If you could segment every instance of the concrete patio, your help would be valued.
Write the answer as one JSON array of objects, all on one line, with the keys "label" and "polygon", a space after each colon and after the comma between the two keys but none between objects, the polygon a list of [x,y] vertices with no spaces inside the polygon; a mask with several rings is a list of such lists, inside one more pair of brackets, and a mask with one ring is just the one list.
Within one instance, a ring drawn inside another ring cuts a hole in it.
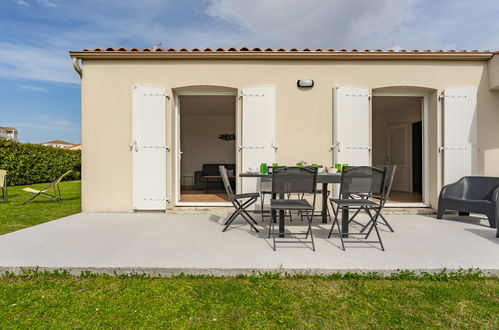
[{"label": "concrete patio", "polygon": [[[225,233],[221,232],[224,214],[102,214],[82,213],[0,236],[0,272],[10,271],[18,273],[24,268],[39,267],[43,270],[66,269],[77,275],[84,270],[102,273],[145,273],[157,275],[180,274],[178,273],[224,275],[246,274],[255,271],[277,271],[319,273],[345,272],[349,271],[362,272],[372,271],[388,273],[401,269],[419,271],[438,271],[444,268],[452,270],[478,268],[489,273],[499,273],[499,238],[495,237],[495,229],[489,228],[485,219],[474,217],[459,217],[448,214],[444,220],[436,220],[434,216],[416,215],[387,215],[396,232],[381,231],[386,251],[381,251],[379,245],[352,243],[346,244],[346,251],[341,251],[339,238],[326,239],[330,224],[323,224],[316,218],[314,225],[317,252],[313,252],[307,244],[280,244],[274,253],[267,237],[266,222],[260,233],[251,232],[246,224],[241,221]],[[296,220],[286,228],[299,227],[304,224]]]}]

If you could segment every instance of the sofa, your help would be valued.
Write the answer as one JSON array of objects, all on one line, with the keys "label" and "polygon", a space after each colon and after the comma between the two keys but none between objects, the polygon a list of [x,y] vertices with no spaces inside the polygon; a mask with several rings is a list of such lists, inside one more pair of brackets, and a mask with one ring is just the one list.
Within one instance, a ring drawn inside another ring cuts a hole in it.
[{"label": "sofa", "polygon": [[235,164],[202,164],[202,170],[194,172],[194,189],[207,191],[210,190],[223,190],[224,188],[221,176],[218,167],[221,165],[225,166],[228,172],[230,184],[235,191]]},{"label": "sofa", "polygon": [[487,216],[491,228],[496,228],[499,218],[499,177],[467,176],[454,183],[444,186],[440,192],[437,216],[437,219],[442,219],[445,211],[450,210],[458,211],[460,215],[469,215],[469,212],[483,214]]}]

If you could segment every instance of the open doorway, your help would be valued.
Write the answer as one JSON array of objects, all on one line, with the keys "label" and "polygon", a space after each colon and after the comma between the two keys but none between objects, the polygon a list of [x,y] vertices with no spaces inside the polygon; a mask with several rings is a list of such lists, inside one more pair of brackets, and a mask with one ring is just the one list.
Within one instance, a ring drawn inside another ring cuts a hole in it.
[{"label": "open doorway", "polygon": [[206,204],[225,203],[229,201],[217,166],[222,165],[226,166],[233,190],[236,191],[235,171],[236,167],[235,135],[236,127],[235,123],[236,103],[236,95],[179,95],[178,100],[179,106],[178,121],[179,134],[176,136],[180,139],[179,164],[180,172],[178,177],[180,189],[179,202],[189,204]]},{"label": "open doorway", "polygon": [[398,165],[392,187],[391,198],[391,203],[423,203],[423,110],[424,98],[413,96],[374,96],[372,105],[373,145],[372,164],[391,164]]}]

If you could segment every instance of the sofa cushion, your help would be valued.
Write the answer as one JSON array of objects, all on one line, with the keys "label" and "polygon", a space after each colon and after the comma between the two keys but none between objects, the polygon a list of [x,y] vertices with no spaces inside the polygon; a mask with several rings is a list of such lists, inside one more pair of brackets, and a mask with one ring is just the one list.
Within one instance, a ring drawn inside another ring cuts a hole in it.
[{"label": "sofa cushion", "polygon": [[220,174],[219,170],[218,168],[219,164],[203,164],[203,175],[206,176],[219,176]]},{"label": "sofa cushion", "polygon": [[235,164],[203,164],[202,168],[203,170],[203,176],[218,176],[220,175],[219,168],[217,168],[221,165],[225,166],[225,167],[228,171],[231,170],[235,170]]}]

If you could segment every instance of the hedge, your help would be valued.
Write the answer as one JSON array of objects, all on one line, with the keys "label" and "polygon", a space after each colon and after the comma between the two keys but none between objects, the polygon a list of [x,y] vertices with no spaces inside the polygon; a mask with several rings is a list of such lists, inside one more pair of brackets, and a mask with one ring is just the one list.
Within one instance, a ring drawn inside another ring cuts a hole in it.
[{"label": "hedge", "polygon": [[70,169],[74,171],[64,179],[67,180],[78,180],[81,176],[81,151],[77,150],[68,150],[35,144],[23,143],[0,139],[0,169],[4,169],[8,171],[7,176],[8,185],[25,185],[39,183],[51,182]]}]

